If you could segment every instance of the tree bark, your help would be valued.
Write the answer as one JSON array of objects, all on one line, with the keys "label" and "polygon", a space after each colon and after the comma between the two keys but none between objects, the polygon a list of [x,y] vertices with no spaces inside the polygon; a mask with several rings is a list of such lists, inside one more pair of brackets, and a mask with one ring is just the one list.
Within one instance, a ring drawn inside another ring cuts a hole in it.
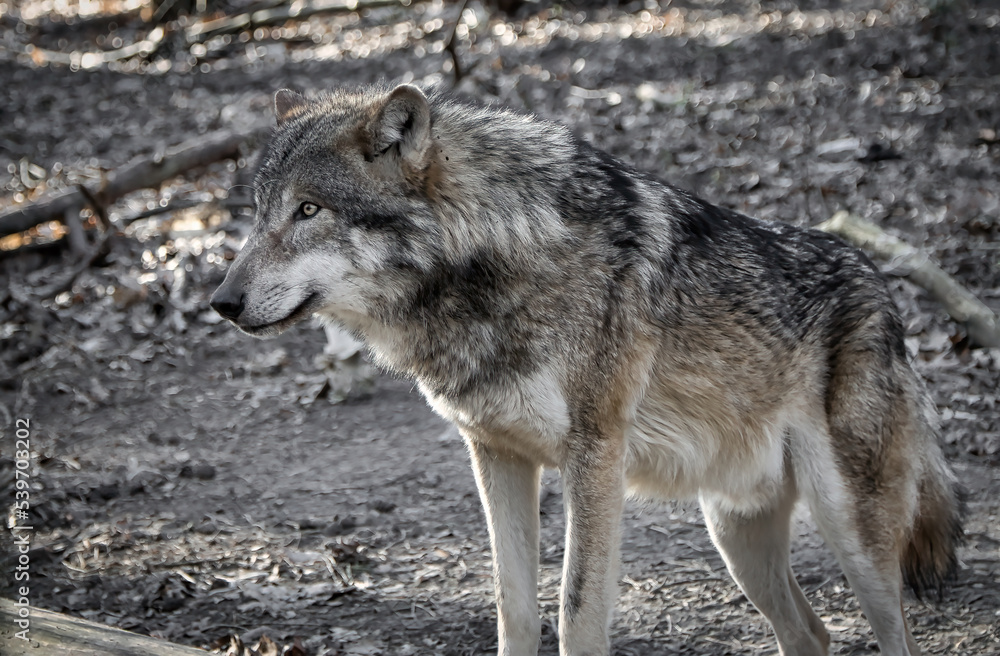
[{"label": "tree bark", "polygon": [[30,632],[25,633],[31,641],[22,641],[17,635],[19,628],[16,621],[24,618],[22,609],[27,608],[7,599],[0,599],[0,652],[7,654],[20,654],[29,653],[35,656],[63,656],[70,654],[81,656],[134,656],[138,654],[161,656],[208,656],[209,652],[132,633],[101,624],[30,606]]}]

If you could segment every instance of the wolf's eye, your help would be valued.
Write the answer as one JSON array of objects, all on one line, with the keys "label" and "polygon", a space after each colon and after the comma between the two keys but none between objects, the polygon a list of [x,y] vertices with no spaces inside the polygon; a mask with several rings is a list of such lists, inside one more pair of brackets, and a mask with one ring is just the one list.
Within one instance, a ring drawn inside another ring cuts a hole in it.
[{"label": "wolf's eye", "polygon": [[314,203],[308,202],[303,202],[299,209],[299,214],[303,217],[311,217],[319,211],[320,207]]}]

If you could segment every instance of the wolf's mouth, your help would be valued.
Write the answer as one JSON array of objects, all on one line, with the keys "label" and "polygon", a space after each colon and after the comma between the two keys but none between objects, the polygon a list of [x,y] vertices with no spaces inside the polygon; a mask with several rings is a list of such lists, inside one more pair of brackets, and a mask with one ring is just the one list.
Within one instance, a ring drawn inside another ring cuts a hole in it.
[{"label": "wolf's mouth", "polygon": [[285,317],[272,322],[254,325],[236,325],[239,329],[250,335],[262,337],[269,336],[275,336],[310,315],[318,305],[319,292],[314,292],[309,295]]}]

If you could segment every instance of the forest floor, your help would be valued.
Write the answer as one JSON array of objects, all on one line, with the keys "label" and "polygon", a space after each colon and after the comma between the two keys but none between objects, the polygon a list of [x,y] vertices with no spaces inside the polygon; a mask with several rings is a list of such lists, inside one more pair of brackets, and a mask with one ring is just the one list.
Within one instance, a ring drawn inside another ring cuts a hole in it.
[{"label": "forest floor", "polygon": [[[45,241],[59,226],[42,227],[38,248],[0,252],[0,415],[0,495],[14,500],[13,420],[30,419],[32,502],[31,603],[184,644],[226,649],[233,634],[250,644],[264,635],[309,655],[473,655],[496,651],[495,618],[486,527],[463,444],[454,429],[432,413],[411,383],[381,375],[370,393],[333,404],[322,365],[323,331],[307,324],[273,341],[254,341],[219,320],[206,304],[250,226],[250,216],[226,209],[222,199],[245,180],[251,151],[238,161],[223,162],[128,196],[109,208],[112,223],[180,197],[211,201],[130,223],[68,291],[48,299],[35,294],[69,267],[69,250]],[[506,20],[471,1],[456,43],[465,74],[457,91],[561,120],[599,147],[713,202],[752,215],[811,226],[846,208],[923,249],[995,311],[1000,309],[1000,12],[995,3],[969,0],[934,15],[917,2],[814,2],[718,0],[705,2],[531,5]],[[139,20],[62,27],[22,4],[25,31],[2,15],[0,137],[0,211],[50,190],[99,179],[102,171],[218,129],[242,130],[269,120],[272,93],[283,86],[305,91],[380,80],[452,85],[452,59],[444,48],[459,8],[439,1],[329,16],[195,44],[169,39],[152,55],[79,70],[45,60],[44,52],[98,49],[97,43],[132,43],[146,34]],[[890,278],[905,319],[908,347],[942,414],[944,448],[971,497],[958,579],[938,599],[905,601],[916,635],[927,654],[1000,654],[1000,349],[978,349],[935,303],[903,277]],[[631,501],[625,514],[622,580],[612,639],[616,654],[776,654],[772,632],[728,576],[695,504]],[[832,654],[874,654],[873,637],[838,567],[803,511],[796,518],[793,564],[802,587],[833,634]],[[564,520],[558,476],[549,472],[542,494],[542,654],[555,654],[557,597]],[[2,596],[12,596],[10,534],[4,532]]]}]

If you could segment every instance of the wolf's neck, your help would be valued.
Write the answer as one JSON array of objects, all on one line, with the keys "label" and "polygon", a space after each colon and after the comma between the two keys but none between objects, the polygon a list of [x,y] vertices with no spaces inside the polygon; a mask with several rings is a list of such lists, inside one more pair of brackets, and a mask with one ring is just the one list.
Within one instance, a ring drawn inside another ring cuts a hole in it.
[{"label": "wolf's neck", "polygon": [[562,125],[544,122],[503,109],[478,107],[443,102],[435,107],[432,133],[439,148],[440,163],[444,180],[459,191],[463,201],[472,196],[492,205],[491,210],[505,205],[512,211],[517,204],[534,205],[539,201],[538,194],[550,195],[568,174],[568,165],[575,151],[575,143],[568,129]]}]

